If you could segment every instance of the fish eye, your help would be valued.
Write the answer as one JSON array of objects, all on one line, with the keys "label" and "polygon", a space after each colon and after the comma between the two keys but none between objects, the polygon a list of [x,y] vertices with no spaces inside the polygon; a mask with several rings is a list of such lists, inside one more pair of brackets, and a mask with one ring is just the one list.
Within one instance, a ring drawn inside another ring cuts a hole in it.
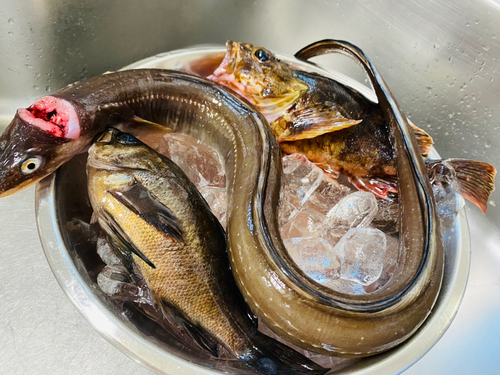
[{"label": "fish eye", "polygon": [[269,61],[271,56],[270,55],[266,50],[262,49],[257,49],[254,53],[255,57],[261,62],[265,62]]},{"label": "fish eye", "polygon": [[40,157],[36,156],[25,159],[21,165],[21,172],[26,175],[33,173],[39,169],[42,164],[42,160]]},{"label": "fish eye", "polygon": [[140,145],[141,143],[137,138],[130,134],[122,132],[118,132],[115,136],[115,138],[118,142],[123,144],[126,145]]}]

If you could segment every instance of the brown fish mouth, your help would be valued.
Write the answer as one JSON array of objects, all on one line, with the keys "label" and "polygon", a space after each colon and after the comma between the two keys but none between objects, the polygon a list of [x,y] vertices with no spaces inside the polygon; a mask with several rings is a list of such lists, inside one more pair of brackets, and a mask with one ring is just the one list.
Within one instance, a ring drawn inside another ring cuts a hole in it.
[{"label": "brown fish mouth", "polygon": [[236,67],[240,64],[241,60],[240,49],[243,44],[240,42],[226,41],[227,52],[219,67],[209,76],[207,78],[213,81],[224,85],[238,92],[248,100],[253,103],[253,100],[251,96],[247,95],[248,87],[239,80],[236,76]]}]

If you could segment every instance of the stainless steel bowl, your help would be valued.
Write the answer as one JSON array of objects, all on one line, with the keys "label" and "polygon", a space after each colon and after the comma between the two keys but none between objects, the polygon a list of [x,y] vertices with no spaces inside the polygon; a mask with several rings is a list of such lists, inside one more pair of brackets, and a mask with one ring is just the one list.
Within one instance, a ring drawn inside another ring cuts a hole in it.
[{"label": "stainless steel bowl", "polygon": [[[91,211],[87,196],[85,171],[86,155],[80,155],[60,168],[56,173],[39,183],[36,193],[37,221],[41,241],[51,269],[66,294],[80,312],[96,330],[114,346],[131,357],[161,374],[219,374],[225,371],[235,374],[245,370],[228,368],[200,358],[186,355],[152,322],[144,318],[129,305],[118,303],[101,292],[95,280],[102,264],[78,223],[90,221]],[[439,340],[450,324],[458,310],[467,282],[470,260],[470,248],[468,227],[465,211],[461,210],[456,220],[443,228],[446,258],[443,287],[436,305],[427,321],[411,339],[389,352],[359,361],[337,372],[339,373],[360,374],[390,374],[402,372],[425,354]],[[182,69],[201,57],[224,52],[224,47],[210,47],[206,46],[164,53],[129,65],[124,69],[145,68],[167,68]],[[319,70],[335,79],[352,86],[374,100],[374,95],[368,88],[337,72],[312,67],[285,55],[279,55],[280,58],[307,70]]]}]

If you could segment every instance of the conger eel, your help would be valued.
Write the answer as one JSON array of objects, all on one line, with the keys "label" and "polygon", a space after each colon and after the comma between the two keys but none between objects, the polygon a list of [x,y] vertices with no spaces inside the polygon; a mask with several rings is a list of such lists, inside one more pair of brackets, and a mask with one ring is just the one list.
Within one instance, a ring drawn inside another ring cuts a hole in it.
[{"label": "conger eel", "polygon": [[[371,79],[390,128],[391,138],[395,146],[400,192],[400,259],[396,271],[385,287],[367,295],[353,296],[333,291],[311,280],[296,266],[287,253],[280,236],[277,219],[281,181],[281,157],[278,143],[264,118],[250,105],[225,88],[205,79],[177,71],[146,69],[111,73],[73,84],[39,100],[26,110],[19,110],[11,124],[0,138],[0,196],[8,195],[46,176],[77,153],[84,151],[96,136],[107,127],[122,121],[153,122],[190,135],[207,143],[221,153],[227,178],[228,204],[228,238],[230,263],[239,289],[253,312],[276,333],[300,347],[320,353],[353,356],[367,356],[387,350],[408,338],[424,322],[437,298],[443,273],[443,252],[435,205],[416,143],[407,122],[380,76],[360,50],[345,42],[329,43],[328,48],[344,51],[361,62]],[[310,57],[322,49],[314,47],[301,51],[300,57]]]}]

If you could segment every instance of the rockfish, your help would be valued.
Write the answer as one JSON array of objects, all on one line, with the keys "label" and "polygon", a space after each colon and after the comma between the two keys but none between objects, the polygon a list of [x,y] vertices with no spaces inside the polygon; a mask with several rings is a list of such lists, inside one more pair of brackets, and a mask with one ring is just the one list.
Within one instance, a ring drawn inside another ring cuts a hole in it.
[{"label": "rockfish", "polygon": [[[353,185],[361,190],[369,191],[381,198],[387,198],[388,192],[397,192],[395,154],[389,138],[387,125],[379,104],[372,102],[355,90],[332,79],[313,73],[298,70],[279,59],[267,49],[249,44],[228,41],[226,55],[218,68],[208,78],[225,85],[239,93],[258,108],[266,117],[284,152],[288,154],[300,153],[326,171],[345,174]],[[486,163],[460,159],[447,159],[446,164],[459,169],[456,174],[459,192],[485,212],[489,195],[494,189],[495,168]],[[433,139],[420,128],[412,125],[422,156],[428,156]],[[326,53],[313,45],[315,56]],[[296,57],[301,58],[305,52],[299,52]]]}]

